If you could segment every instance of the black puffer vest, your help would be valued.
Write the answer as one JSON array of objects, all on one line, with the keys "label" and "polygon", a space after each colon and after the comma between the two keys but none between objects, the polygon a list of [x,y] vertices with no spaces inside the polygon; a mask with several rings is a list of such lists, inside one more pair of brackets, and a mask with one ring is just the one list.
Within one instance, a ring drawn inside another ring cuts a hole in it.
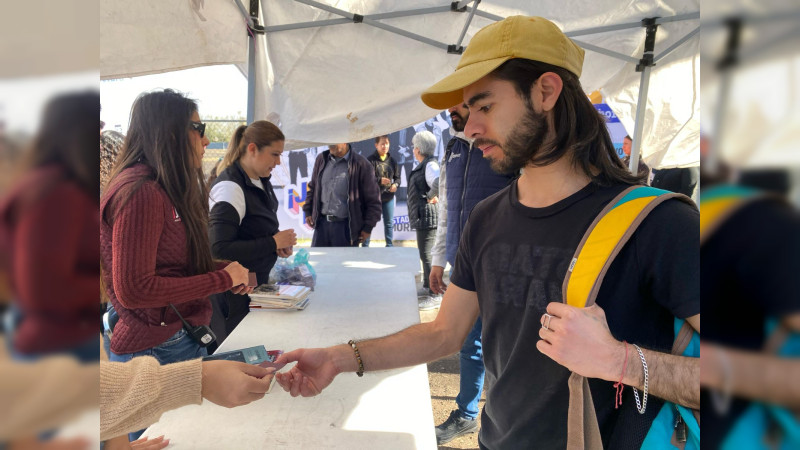
[{"label": "black puffer vest", "polygon": [[407,199],[410,227],[415,230],[422,230],[433,229],[437,227],[438,219],[438,205],[428,203],[430,190],[425,179],[425,174],[427,165],[434,160],[433,156],[429,156],[420,163],[408,176],[407,184],[408,186],[408,201]]}]

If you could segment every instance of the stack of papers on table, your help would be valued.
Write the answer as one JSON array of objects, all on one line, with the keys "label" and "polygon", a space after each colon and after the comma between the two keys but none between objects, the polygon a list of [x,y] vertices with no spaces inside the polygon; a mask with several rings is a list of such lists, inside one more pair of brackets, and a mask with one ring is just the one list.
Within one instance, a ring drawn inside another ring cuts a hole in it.
[{"label": "stack of papers on table", "polygon": [[282,285],[262,285],[255,288],[253,292],[249,294],[251,300],[250,307],[250,311],[271,310],[301,310],[305,308],[309,301],[310,288],[306,286]]}]

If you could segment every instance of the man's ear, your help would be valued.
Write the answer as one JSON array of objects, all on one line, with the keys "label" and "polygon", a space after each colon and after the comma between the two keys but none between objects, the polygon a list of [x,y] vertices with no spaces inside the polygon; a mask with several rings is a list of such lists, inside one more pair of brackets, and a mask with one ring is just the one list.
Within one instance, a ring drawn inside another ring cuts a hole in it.
[{"label": "man's ear", "polygon": [[540,107],[542,112],[547,112],[553,109],[563,89],[563,81],[560,76],[552,72],[546,72],[540,76],[538,80],[531,86],[531,99],[538,98]]}]

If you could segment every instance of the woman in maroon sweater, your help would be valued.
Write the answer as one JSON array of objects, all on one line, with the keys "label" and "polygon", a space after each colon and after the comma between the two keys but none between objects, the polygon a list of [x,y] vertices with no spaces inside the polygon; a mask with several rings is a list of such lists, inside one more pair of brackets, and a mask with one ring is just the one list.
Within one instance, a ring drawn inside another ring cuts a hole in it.
[{"label": "woman in maroon sweater", "polygon": [[172,90],[140,94],[132,108],[129,129],[122,149],[101,200],[100,235],[102,274],[109,298],[120,318],[112,332],[110,360],[123,362],[142,355],[152,355],[163,364],[205,356],[207,349],[189,335],[172,305],[192,327],[209,325],[211,313],[209,295],[231,289],[234,293],[248,293],[248,271],[238,263],[214,262],[211,255],[207,227],[207,192],[201,168],[203,152],[209,140],[204,137],[205,124],[201,123],[195,102]]},{"label": "woman in maroon sweater", "polygon": [[9,194],[0,201],[0,266],[6,265],[15,301],[9,317],[12,326],[7,335],[13,356],[18,359],[35,359],[46,354],[67,353],[84,362],[97,361],[99,357],[98,333],[100,321],[98,282],[99,264],[99,250],[97,238],[99,224],[97,187],[99,178],[97,170],[98,115],[100,110],[100,97],[96,90],[59,95],[49,102],[42,117],[41,126],[24,158],[22,174]]}]

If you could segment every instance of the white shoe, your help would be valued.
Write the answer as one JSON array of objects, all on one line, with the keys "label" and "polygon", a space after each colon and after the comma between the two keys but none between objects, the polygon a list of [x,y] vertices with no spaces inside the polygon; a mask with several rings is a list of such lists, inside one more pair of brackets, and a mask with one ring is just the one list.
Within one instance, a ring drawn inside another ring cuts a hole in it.
[{"label": "white shoe", "polygon": [[433,300],[429,295],[418,300],[418,306],[420,311],[425,311],[429,310],[438,309],[440,304]]}]

